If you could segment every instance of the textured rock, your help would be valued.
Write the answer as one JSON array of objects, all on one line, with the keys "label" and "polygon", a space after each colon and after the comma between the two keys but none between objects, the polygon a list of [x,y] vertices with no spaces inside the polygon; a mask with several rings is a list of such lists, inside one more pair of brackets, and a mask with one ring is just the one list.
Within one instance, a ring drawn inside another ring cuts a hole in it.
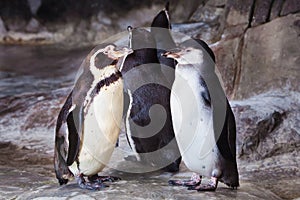
[{"label": "textured rock", "polygon": [[251,24],[252,26],[256,26],[263,23],[267,22],[268,18],[269,18],[272,5],[273,0],[256,0],[254,9],[253,18]]},{"label": "textured rock", "polygon": [[40,24],[35,18],[32,18],[27,25],[25,29],[27,32],[37,33],[37,32],[41,31]]},{"label": "textured rock", "polygon": [[31,12],[32,15],[36,15],[37,11],[41,5],[42,1],[43,0],[28,0],[28,2]]},{"label": "textured rock", "polygon": [[198,32],[193,35],[193,37],[198,38],[200,38],[210,43],[220,40],[221,36],[222,35],[225,23],[225,10],[224,6],[225,2],[212,2],[208,5],[209,0],[204,6],[199,6],[198,8],[193,14],[190,18],[190,21],[195,22],[202,22],[208,25],[206,28],[199,29]]},{"label": "textured rock", "polygon": [[280,11],[281,13],[282,6],[284,2],[284,0],[274,0],[271,10],[270,16],[270,20],[272,20],[280,16]]},{"label": "textured rock", "polygon": [[286,2],[285,0],[282,8],[281,13],[282,16],[287,15],[291,13],[295,13],[300,11],[300,2],[297,0],[287,0]]},{"label": "textured rock", "polygon": [[249,23],[249,18],[253,4],[253,0],[246,0],[241,3],[240,1],[232,0],[228,0],[227,3],[227,8],[228,12],[226,21],[228,26],[245,25],[243,26],[247,27]]},{"label": "textured rock", "polygon": [[236,98],[241,99],[251,97],[252,95],[261,93],[272,89],[288,87],[292,90],[299,90],[300,70],[300,64],[299,53],[300,41],[299,37],[300,29],[296,24],[300,19],[300,14],[296,14],[278,18],[269,23],[250,29],[246,32],[244,45],[242,51],[242,60],[240,82],[236,94]]},{"label": "textured rock", "polygon": [[188,21],[192,14],[196,11],[198,7],[202,7],[207,1],[208,0],[189,0],[190,1],[173,0],[170,5],[170,9],[172,20],[173,21],[177,23],[179,23],[188,22]]},{"label": "textured rock", "polygon": [[0,38],[3,38],[4,36],[7,32],[7,31],[3,22],[0,16]]},{"label": "textured rock", "polygon": [[237,119],[237,127],[238,133],[237,142],[238,152],[240,159],[251,161],[252,160],[261,160],[278,155],[287,153],[296,152],[300,150],[300,105],[299,100],[300,96],[300,92],[282,91],[278,90],[259,95],[242,101],[233,101],[232,104],[236,119]]},{"label": "textured rock", "polygon": [[[283,91],[278,89],[240,101],[232,101],[231,105],[235,114],[237,125],[237,147],[239,162],[240,175],[242,179],[244,178],[249,181],[260,180],[256,182],[258,186],[270,189],[284,199],[293,199],[300,196],[298,189],[300,185],[300,159],[299,155],[300,149],[300,104],[299,100],[300,96],[300,92],[292,92],[288,90]],[[290,178],[284,177],[290,173]],[[271,181],[276,177],[277,181]]]},{"label": "textured rock", "polygon": [[220,72],[226,93],[228,98],[232,98],[232,97],[234,90],[235,83],[238,75],[238,71],[239,65],[238,60],[241,55],[240,54],[241,38],[236,38],[232,39],[222,40],[211,46],[216,56],[216,63],[217,67]]},{"label": "textured rock", "polygon": [[17,31],[19,31],[23,29],[31,17],[31,14],[29,6],[27,0],[9,1],[11,0],[1,0],[0,3],[0,15],[6,26],[8,30]]}]

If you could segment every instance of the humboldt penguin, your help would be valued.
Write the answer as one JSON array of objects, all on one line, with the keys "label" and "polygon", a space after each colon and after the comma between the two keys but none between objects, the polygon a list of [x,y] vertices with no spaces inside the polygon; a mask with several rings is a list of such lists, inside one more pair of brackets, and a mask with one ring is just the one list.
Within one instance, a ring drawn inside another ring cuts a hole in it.
[{"label": "humboldt penguin", "polygon": [[141,28],[129,28],[130,38],[130,44],[134,52],[127,57],[125,61],[121,72],[124,78],[124,86],[125,90],[129,96],[129,105],[125,120],[126,135],[131,148],[134,152],[136,160],[140,161],[155,170],[162,169],[169,172],[175,172],[179,170],[179,165],[181,161],[181,157],[175,137],[171,118],[170,101],[170,90],[168,81],[162,72],[160,64],[157,56],[157,52],[154,38],[150,32]]},{"label": "humboldt penguin", "polygon": [[[123,109],[123,82],[121,73],[119,69],[122,65],[124,60],[128,54],[132,53],[132,50],[128,48],[118,48],[112,44],[102,44],[93,49],[84,60],[81,66],[82,72],[76,82],[72,91],[68,97],[59,114],[56,125],[56,131],[54,155],[54,165],[56,176],[60,184],[66,184],[71,177],[74,176],[79,186],[84,189],[97,190],[106,186],[102,182],[108,180],[113,181],[119,179],[116,177],[101,177],[97,174],[102,170],[108,162],[115,146],[120,131]],[[86,175],[89,181],[85,180]]]},{"label": "humboldt penguin", "polygon": [[[212,51],[204,41],[191,39],[181,44],[181,48],[165,53],[164,56],[176,59],[178,63],[175,70],[175,80],[172,87],[171,98],[171,111],[175,134],[184,163],[191,171],[195,172],[190,180],[170,180],[169,185],[179,185],[188,186],[188,189],[202,191],[214,191],[217,187],[219,180],[232,188],[237,188],[239,185],[239,181],[236,158],[236,127],[234,115],[216,74],[215,73],[215,57]],[[211,177],[209,184],[201,184],[202,176]]]},{"label": "humboldt penguin", "polygon": [[170,84],[170,89],[172,85],[172,84],[174,80],[175,72],[175,68],[176,62],[174,59],[166,57],[162,55],[169,49],[172,49],[176,47],[176,44],[173,39],[170,30],[171,32],[171,25],[169,11],[169,2],[167,2],[164,9],[159,12],[154,18],[151,25],[151,33],[153,36],[156,42],[157,54],[159,62],[160,62],[162,71],[165,76],[168,80]]}]

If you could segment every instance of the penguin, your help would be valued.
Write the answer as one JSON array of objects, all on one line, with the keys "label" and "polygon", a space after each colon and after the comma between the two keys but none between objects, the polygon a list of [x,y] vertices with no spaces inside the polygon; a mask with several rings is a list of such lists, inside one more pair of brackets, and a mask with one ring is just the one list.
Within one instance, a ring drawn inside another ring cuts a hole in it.
[{"label": "penguin", "polygon": [[[74,176],[80,188],[94,190],[98,190],[104,187],[103,181],[114,181],[120,179],[116,177],[102,177],[97,175],[105,166],[108,162],[115,146],[120,131],[123,109],[123,82],[122,75],[119,69],[122,65],[126,56],[133,52],[128,48],[118,48],[112,44],[102,44],[93,49],[86,57],[81,66],[82,72],[75,84],[73,89],[67,98],[58,116],[56,125],[55,134],[54,165],[56,176],[60,185],[67,184],[68,180]],[[84,180],[87,175],[88,181]]]},{"label": "penguin", "polygon": [[[206,191],[215,191],[219,180],[235,190],[239,185],[239,177],[236,159],[236,127],[234,115],[220,83],[218,78],[215,73],[215,57],[213,52],[205,42],[201,40],[191,39],[181,44],[180,48],[165,53],[164,56],[176,59],[177,63],[175,71],[175,79],[172,86],[171,99],[171,111],[175,134],[184,163],[191,171],[195,172],[190,180],[170,180],[168,184],[187,186],[189,190]],[[202,176],[211,177],[209,184],[201,184]]]},{"label": "penguin", "polygon": [[[130,146],[134,153],[135,160],[142,162],[154,170],[162,170],[170,172],[177,172],[181,161],[181,157],[175,137],[171,118],[170,101],[170,90],[168,81],[162,72],[160,64],[158,59],[155,40],[150,32],[141,28],[129,28],[130,40],[130,44],[134,52],[128,56],[125,60],[123,67],[121,71],[124,78],[124,86],[125,90],[129,96],[129,105],[125,119],[125,126],[127,139]],[[132,159],[132,157],[128,157],[127,160]]]},{"label": "penguin", "polygon": [[165,76],[168,80],[170,84],[170,89],[171,87],[175,77],[175,71],[176,60],[174,59],[163,56],[167,49],[172,49],[176,48],[176,44],[173,39],[171,35],[171,24],[169,12],[169,2],[167,2],[164,9],[159,12],[154,18],[151,24],[151,33],[153,36],[156,42],[157,54],[159,62],[160,62],[162,71]]}]

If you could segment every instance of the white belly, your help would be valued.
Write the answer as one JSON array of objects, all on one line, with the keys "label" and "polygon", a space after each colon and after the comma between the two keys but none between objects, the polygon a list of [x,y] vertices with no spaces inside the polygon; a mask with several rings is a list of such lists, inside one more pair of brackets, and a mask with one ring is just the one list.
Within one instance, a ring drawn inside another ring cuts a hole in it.
[{"label": "white belly", "polygon": [[183,78],[177,74],[172,87],[171,98],[171,110],[174,129],[175,134],[182,157],[183,161],[190,170],[205,176],[211,176],[213,170],[215,166],[216,156],[216,152],[212,152],[217,150],[214,134],[213,126],[212,109],[205,107],[202,101],[201,92],[202,88],[198,84],[198,76],[189,71],[188,74],[188,79]]},{"label": "white belly", "polygon": [[[109,85],[109,87],[104,86],[100,91],[98,95],[95,97],[88,110],[84,120],[84,132],[82,140],[82,147],[80,151],[79,160],[80,165],[79,173],[83,173],[85,175],[93,175],[99,172],[107,165],[109,161],[115,146],[120,130],[122,116],[123,110],[123,83],[121,79]],[[71,167],[71,171],[76,174],[78,170],[75,163]]]}]

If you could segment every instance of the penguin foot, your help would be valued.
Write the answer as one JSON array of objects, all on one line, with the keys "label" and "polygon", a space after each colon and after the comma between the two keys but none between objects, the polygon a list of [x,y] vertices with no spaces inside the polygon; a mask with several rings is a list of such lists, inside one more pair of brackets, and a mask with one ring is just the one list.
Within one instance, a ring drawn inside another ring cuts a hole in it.
[{"label": "penguin foot", "polygon": [[217,187],[218,183],[218,182],[217,178],[212,177],[210,181],[207,185],[202,185],[192,186],[188,187],[188,190],[206,191],[215,191]]},{"label": "penguin foot", "polygon": [[90,182],[97,182],[101,183],[106,182],[112,182],[116,181],[121,180],[121,178],[112,176],[99,176],[96,174],[97,175],[89,176],[88,179]]},{"label": "penguin foot", "polygon": [[94,190],[101,190],[102,188],[109,187],[105,185],[101,182],[86,182],[86,181],[81,173],[80,175],[76,176],[77,184],[78,182],[79,187],[83,189]]},{"label": "penguin foot", "polygon": [[191,178],[190,180],[170,180],[168,181],[169,185],[178,186],[182,186],[191,187],[200,185],[202,180],[202,177],[195,173],[194,173]]}]

